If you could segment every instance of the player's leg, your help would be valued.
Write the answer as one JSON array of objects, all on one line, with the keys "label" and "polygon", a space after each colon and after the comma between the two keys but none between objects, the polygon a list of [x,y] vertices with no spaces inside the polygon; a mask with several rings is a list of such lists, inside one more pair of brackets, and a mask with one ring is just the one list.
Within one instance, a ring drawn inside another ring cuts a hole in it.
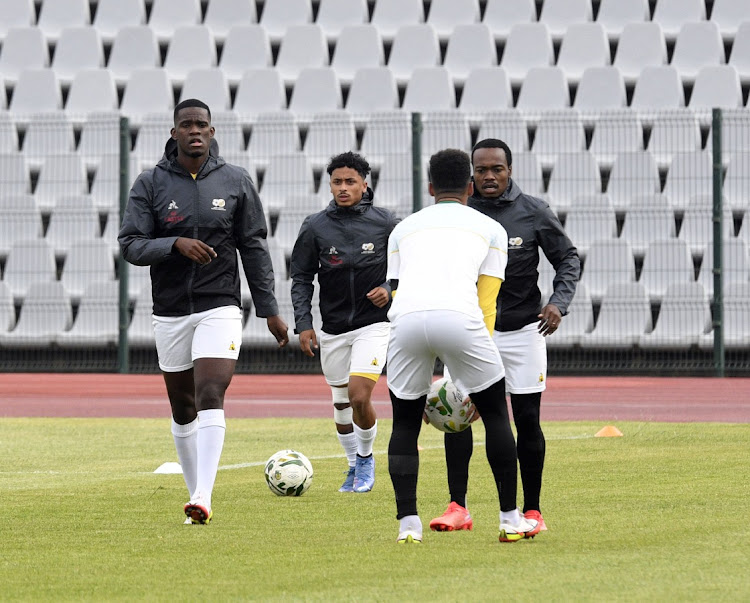
[{"label": "player's leg", "polygon": [[471,426],[463,431],[456,433],[445,433],[444,442],[450,502],[442,516],[433,519],[430,523],[430,529],[437,531],[452,531],[456,530],[473,529],[473,521],[467,507],[466,499],[469,464],[473,450],[473,438]]}]

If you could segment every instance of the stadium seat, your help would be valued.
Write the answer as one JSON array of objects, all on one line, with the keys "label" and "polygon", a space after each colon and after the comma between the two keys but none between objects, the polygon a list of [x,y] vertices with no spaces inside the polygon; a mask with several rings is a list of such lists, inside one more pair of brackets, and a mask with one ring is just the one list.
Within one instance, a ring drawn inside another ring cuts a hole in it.
[{"label": "stadium seat", "polygon": [[553,337],[545,338],[547,347],[554,349],[567,347],[579,343],[584,334],[591,332],[594,325],[594,318],[591,298],[585,284],[578,283],[575,295],[568,308],[568,312],[560,324]]},{"label": "stadium seat", "polygon": [[570,26],[591,21],[593,17],[592,0],[544,0],[541,6],[541,10],[539,21],[547,26],[554,40],[559,40],[563,37]]},{"label": "stadium seat", "polygon": [[285,256],[290,256],[295,242],[299,233],[300,226],[304,220],[311,212],[305,210],[299,211],[284,210],[280,213],[273,236],[274,244],[278,246],[283,252]]},{"label": "stadium seat", "polygon": [[18,27],[22,28],[34,26],[36,23],[36,12],[34,4],[34,0],[7,0],[1,4],[3,17],[0,21],[0,44],[4,41],[9,29]]},{"label": "stadium seat", "polygon": [[377,0],[374,7],[371,19],[371,23],[377,28],[385,42],[392,42],[399,28],[405,25],[412,25],[425,22],[425,18],[424,9],[422,0]]},{"label": "stadium seat", "polygon": [[650,197],[643,196],[635,198],[641,200],[633,203],[627,211],[621,233],[621,237],[629,242],[637,260],[643,257],[650,244],[659,240],[668,240],[676,237],[675,217],[671,208],[665,205],[649,204],[643,202]]},{"label": "stadium seat", "polygon": [[525,112],[525,120],[533,121],[546,111],[564,109],[570,107],[570,97],[569,88],[563,70],[558,67],[532,67],[528,72],[521,86],[516,107],[521,111]]},{"label": "stadium seat", "polygon": [[85,124],[88,114],[118,110],[118,100],[117,87],[110,71],[106,69],[90,69],[80,71],[74,76],[68,92],[65,108],[66,115],[75,124]]},{"label": "stadium seat", "polygon": [[[698,258],[713,241],[713,209],[702,207],[688,207],[685,211],[678,235],[678,238],[688,244],[694,257]],[[723,240],[730,239],[734,236],[734,230],[732,213],[729,208],[724,208],[722,218]]]},{"label": "stadium seat", "polygon": [[16,195],[23,195],[31,192],[31,179],[28,165],[23,155],[19,153],[11,153],[9,154],[0,154],[0,203],[4,199]]},{"label": "stadium seat", "polygon": [[696,77],[689,103],[689,107],[697,112],[699,116],[704,116],[701,120],[702,125],[709,125],[711,121],[711,108],[732,109],[743,108],[743,99],[741,83],[737,69],[730,65],[714,65],[701,68]]},{"label": "stadium seat", "polygon": [[522,83],[532,69],[540,67],[548,67],[554,65],[554,54],[552,40],[547,26],[542,23],[522,23],[513,26],[507,38],[501,60],[501,65],[505,70],[510,80],[512,85],[518,85]]},{"label": "stadium seat", "polygon": [[447,111],[425,112],[422,116],[422,138],[421,145],[422,157],[426,162],[430,156],[440,150],[448,148],[460,149],[468,153],[471,149],[471,130],[466,116],[461,111]]},{"label": "stadium seat", "polygon": [[[4,111],[0,111],[0,155],[4,155],[19,152],[19,142],[18,133],[14,122],[8,112]],[[0,85],[3,83],[0,77]]]},{"label": "stadium seat", "polygon": [[253,185],[257,188],[258,179],[257,170],[253,161],[249,154],[245,150],[239,151],[233,150],[221,151],[222,143],[219,142],[220,153],[227,163],[240,167],[246,170],[253,182]]},{"label": "stadium seat", "polygon": [[734,41],[739,28],[743,22],[748,21],[748,13],[746,4],[741,0],[714,0],[710,18],[712,22],[716,23],[724,40],[728,42]]},{"label": "stadium seat", "polygon": [[553,291],[553,282],[555,277],[555,273],[554,269],[544,254],[540,252],[539,257],[539,263],[537,268],[538,274],[537,285],[540,291],[542,304],[545,304],[549,299]]},{"label": "stadium seat", "polygon": [[670,198],[673,208],[679,211],[688,208],[690,199],[697,195],[710,195],[712,191],[712,159],[710,153],[698,150],[698,151],[680,153],[675,155],[669,167],[663,192]]},{"label": "stadium seat", "polygon": [[203,23],[211,32],[216,41],[223,44],[233,27],[257,24],[257,13],[255,0],[209,0]]},{"label": "stadium seat", "polygon": [[116,37],[119,31],[126,27],[135,26],[141,26],[146,24],[146,9],[144,0],[99,0],[96,4],[96,11],[93,21],[93,25],[105,43],[111,44]]},{"label": "stadium seat", "polygon": [[702,21],[706,19],[706,10],[704,0],[658,0],[654,9],[653,20],[655,23],[659,24],[665,36],[669,40],[673,40],[678,37],[679,32],[685,24]]},{"label": "stadium seat", "polygon": [[15,313],[15,308],[12,294],[5,283],[0,280],[0,333],[5,333],[12,329],[16,322]]},{"label": "stadium seat", "polygon": [[54,155],[46,158],[40,170],[37,185],[34,193],[37,205],[44,212],[48,212],[54,209],[60,199],[69,196],[82,195],[88,192],[87,176],[85,167],[79,155],[71,153],[69,154]]},{"label": "stadium seat", "polygon": [[15,84],[22,72],[31,69],[41,69],[49,66],[49,50],[41,30],[36,27],[11,27],[5,37],[0,54],[0,72],[7,83]]},{"label": "stadium seat", "polygon": [[61,88],[53,70],[49,68],[29,69],[21,72],[15,85],[13,94],[9,106],[9,111],[17,123],[24,123],[28,121],[34,116],[43,113],[57,112],[63,108]]},{"label": "stadium seat", "polygon": [[29,240],[19,241],[11,246],[8,253],[3,274],[3,280],[10,290],[16,301],[23,300],[31,284],[37,282],[55,281],[57,273],[54,253],[52,249],[44,239],[39,238]]},{"label": "stadium seat", "polygon": [[113,41],[107,65],[118,85],[126,85],[133,74],[139,70],[157,68],[161,66],[161,57],[157,37],[150,27],[143,25],[125,26],[118,30]]},{"label": "stadium seat", "polygon": [[57,42],[51,66],[61,84],[68,85],[81,70],[100,68],[104,66],[104,53],[101,39],[96,29],[91,26],[76,26],[63,29]]},{"label": "stadium seat", "polygon": [[349,25],[343,28],[337,39],[331,62],[331,66],[335,71],[341,83],[346,85],[351,84],[358,69],[369,67],[382,67],[385,63],[385,58],[382,39],[376,28],[370,23],[356,25]]},{"label": "stadium seat", "polygon": [[411,149],[412,137],[411,117],[409,113],[404,111],[385,111],[371,114],[366,124],[361,143],[361,152],[367,159],[372,166],[379,167],[389,155],[399,155],[407,152]]},{"label": "stadium seat", "polygon": [[178,28],[185,26],[198,25],[202,19],[200,0],[152,0],[148,25],[154,32],[161,43],[168,43]]},{"label": "stadium seat", "polygon": [[134,71],[126,85],[120,107],[121,113],[129,118],[131,127],[140,125],[144,115],[151,113],[171,113],[174,106],[174,100],[173,91],[166,70],[159,68],[153,69],[141,69]]},{"label": "stadium seat", "polygon": [[745,210],[750,208],[750,152],[737,152],[732,154],[726,170],[726,174],[723,185],[723,192],[730,208],[734,210]]},{"label": "stadium seat", "polygon": [[742,22],[737,31],[729,58],[728,64],[735,67],[738,71],[743,85],[750,83],[750,22]]},{"label": "stadium seat", "polygon": [[77,304],[81,299],[87,286],[93,282],[106,281],[113,281],[115,273],[114,261],[107,242],[97,237],[89,240],[80,239],[72,241],[68,249],[60,279],[73,303]]},{"label": "stadium seat", "polygon": [[737,234],[737,238],[744,241],[750,249],[750,209],[742,213],[741,218],[741,224]]},{"label": "stadium seat", "polygon": [[652,323],[650,303],[645,291],[640,283],[634,282],[614,282],[608,286],[602,299],[601,306],[596,323],[592,331],[581,336],[580,346],[585,349],[629,349],[639,342],[640,336],[652,330]]},{"label": "stadium seat", "polygon": [[618,40],[623,30],[630,23],[649,21],[650,16],[649,0],[631,0],[624,2],[621,0],[600,0],[596,21],[603,26],[610,40]]},{"label": "stadium seat", "polygon": [[[725,349],[734,351],[739,350],[745,351],[750,345],[750,306],[747,302],[750,291],[750,283],[731,283],[726,286],[724,292],[723,317],[723,340]],[[701,336],[700,347],[704,349],[713,349],[713,331]]]},{"label": "stadium seat", "polygon": [[496,69],[497,61],[497,54],[494,39],[490,30],[485,24],[479,23],[457,25],[450,35],[447,44],[447,48],[443,64],[448,70],[455,83],[463,84],[471,72],[483,68]]},{"label": "stadium seat", "polygon": [[350,113],[345,111],[338,111],[315,115],[308,128],[304,146],[304,152],[314,169],[324,169],[331,157],[343,152],[357,150],[357,144],[356,131],[353,119]]},{"label": "stadium seat", "polygon": [[378,204],[387,207],[391,207],[400,203],[402,199],[412,194],[412,166],[410,153],[393,153],[385,157],[380,168],[377,183],[374,192]]},{"label": "stadium seat", "polygon": [[644,333],[639,340],[639,346],[644,349],[686,349],[699,343],[702,336],[711,329],[711,314],[708,299],[705,291],[700,283],[691,282],[687,283],[673,283],[669,285],[664,294],[658,317],[651,333]]},{"label": "stadium seat", "polygon": [[20,195],[11,197],[4,197],[0,199],[0,214],[2,218],[0,222],[0,260],[4,260],[12,247],[16,242],[41,238],[43,234],[41,213],[35,202],[34,198],[30,195]]},{"label": "stadium seat", "polygon": [[112,280],[90,282],[83,292],[75,320],[70,330],[59,333],[54,340],[58,345],[69,348],[99,348],[117,345],[119,334],[119,312],[118,308],[119,294],[119,282]]},{"label": "stadium seat", "polygon": [[593,123],[602,112],[626,108],[627,100],[625,83],[618,68],[610,66],[586,68],[578,85],[573,106],[581,112],[587,125]]},{"label": "stadium seat", "polygon": [[598,303],[602,298],[608,286],[614,283],[631,283],[635,281],[635,263],[631,245],[625,240],[621,238],[603,241],[596,241],[591,244],[585,260],[581,282],[585,283],[594,302]]},{"label": "stadium seat", "polygon": [[572,207],[566,212],[565,223],[565,230],[568,236],[577,248],[579,256],[584,259],[589,248],[592,243],[599,240],[608,240],[617,238],[617,224],[614,209],[605,207]]},{"label": "stadium seat", "polygon": [[117,238],[119,234],[120,226],[120,215],[119,206],[110,209],[107,214],[107,220],[102,235],[102,239],[106,242],[113,257],[119,257],[120,253],[120,247]]},{"label": "stadium seat", "polygon": [[[721,275],[723,280],[723,289],[725,297],[729,286],[734,283],[748,283],[748,275],[750,275],[750,260],[748,256],[748,245],[742,238],[723,238]],[[713,241],[710,241],[703,251],[701,264],[697,280],[704,288],[711,299],[714,295],[714,248]]]},{"label": "stadium seat", "polygon": [[678,109],[685,106],[685,98],[683,86],[676,68],[668,65],[645,67],[636,81],[630,106],[632,110],[636,111],[646,124],[652,122],[659,111],[671,109]]},{"label": "stadium seat", "polygon": [[335,111],[343,108],[343,98],[340,83],[333,68],[327,67],[309,67],[302,70],[295,82],[289,103],[289,109],[299,120],[308,122],[313,114],[317,113]]},{"label": "stadium seat", "polygon": [[673,283],[693,282],[695,278],[693,260],[689,247],[684,240],[671,238],[669,239],[652,241],[646,249],[643,259],[643,264],[639,279],[650,299],[655,302],[660,302],[668,286]]},{"label": "stadium seat", "polygon": [[[231,26],[224,42],[219,65],[231,85],[237,85],[242,79],[244,74],[248,71],[272,67],[272,54],[270,40],[262,26],[250,24]],[[262,89],[258,89],[258,94],[263,94]]]},{"label": "stadium seat", "polygon": [[233,109],[236,113],[242,116],[244,120],[249,120],[262,113],[270,113],[285,110],[287,105],[285,88],[278,71],[272,67],[261,67],[246,70],[242,75],[237,88]]},{"label": "stadium seat", "polygon": [[586,209],[592,209],[596,212],[600,211],[615,212],[614,204],[610,196],[606,193],[600,193],[596,194],[576,195],[572,200],[570,208],[568,211],[578,211]]},{"label": "stadium seat", "polygon": [[[0,73],[0,112],[3,116],[8,114],[4,111],[7,109],[7,94],[6,90],[5,81]],[[2,141],[0,139],[0,145],[2,145]],[[0,136],[2,136],[2,133],[0,133]]]},{"label": "stadium seat", "polygon": [[537,12],[534,0],[487,0],[482,22],[488,26],[493,34],[497,42],[505,41],[510,33],[514,25],[519,24],[531,23],[537,20]]},{"label": "stadium seat", "polygon": [[589,149],[594,155],[599,165],[605,167],[611,167],[619,153],[624,153],[642,151],[644,147],[642,123],[636,114],[627,110],[620,111],[608,111],[601,114],[596,122]]},{"label": "stadium seat", "polygon": [[459,108],[481,127],[484,120],[483,115],[490,112],[513,108],[513,96],[509,79],[503,68],[495,66],[493,67],[475,68],[470,71],[464,83],[459,104]]},{"label": "stadium seat", "polygon": [[337,41],[345,28],[353,26],[359,26],[369,22],[369,12],[367,0],[319,0],[316,22],[322,29],[329,43]]},{"label": "stadium seat", "polygon": [[253,124],[247,151],[258,168],[264,168],[268,164],[269,158],[275,155],[295,155],[301,148],[299,128],[292,114],[288,112],[278,112],[276,113],[265,113],[259,114]]},{"label": "stadium seat", "polygon": [[373,113],[395,110],[399,108],[399,96],[397,83],[389,67],[364,67],[357,70],[351,84],[346,103],[346,109],[359,121],[363,116]]},{"label": "stadium seat", "polygon": [[58,197],[56,205],[52,209],[46,234],[45,239],[54,252],[58,259],[65,258],[72,245],[78,241],[91,241],[100,238],[100,225],[98,213],[94,206],[93,201],[89,195],[68,195]]},{"label": "stadium seat", "polygon": [[431,25],[423,24],[403,25],[397,32],[394,38],[388,61],[388,65],[399,85],[405,85],[411,81],[412,75],[417,68],[439,66],[441,62],[441,56],[440,47],[437,35]]},{"label": "stadium seat", "polygon": [[40,9],[37,25],[48,42],[57,42],[63,30],[68,27],[86,26],[90,24],[90,9],[88,0],[56,0],[52,2],[48,1],[43,2]]},{"label": "stadium seat", "polygon": [[595,22],[575,22],[568,26],[561,43],[558,59],[556,64],[563,69],[569,82],[578,83],[587,69],[593,67],[603,67],[610,64],[610,50],[608,40],[602,25]]},{"label": "stadium seat", "polygon": [[544,187],[541,164],[533,152],[515,151],[511,146],[512,156],[512,178],[520,187],[523,192],[530,195],[540,197],[544,191]]},{"label": "stadium seat", "polygon": [[402,109],[411,112],[422,112],[448,110],[456,108],[456,96],[451,77],[447,69],[441,65],[434,67],[417,67],[413,72],[406,87]]},{"label": "stadium seat", "polygon": [[265,0],[262,12],[259,19],[259,23],[267,33],[272,43],[279,43],[286,35],[290,27],[311,24],[313,20],[312,0]]},{"label": "stadium seat", "polygon": [[582,121],[578,113],[574,111],[566,112],[550,113],[541,117],[537,125],[532,149],[544,169],[552,167],[560,155],[572,152],[585,151],[585,135]]},{"label": "stadium seat", "polygon": [[579,151],[559,155],[552,169],[547,192],[547,199],[549,203],[556,212],[564,212],[571,207],[575,198],[584,195],[596,194],[601,192],[601,179],[599,169],[593,156],[589,151]]},{"label": "stadium seat", "polygon": [[426,22],[434,28],[440,40],[444,42],[452,35],[455,29],[461,26],[478,23],[480,20],[480,4],[479,0],[431,0],[429,11]]},{"label": "stadium seat", "polygon": [[180,95],[180,101],[192,98],[200,99],[210,107],[212,114],[231,110],[231,97],[229,84],[222,69],[215,67],[190,69],[186,74]]},{"label": "stadium seat", "polygon": [[128,341],[131,347],[146,348],[151,348],[155,347],[155,341],[153,329],[153,305],[151,284],[150,283],[143,286],[136,299],[133,314],[128,329]]},{"label": "stadium seat", "polygon": [[717,25],[709,20],[695,23],[686,23],[679,32],[676,41],[670,64],[678,70],[683,83],[693,83],[701,69],[708,66],[716,66],[725,63],[724,45]]},{"label": "stadium seat", "polygon": [[288,28],[281,41],[278,55],[275,66],[287,86],[293,85],[305,67],[323,67],[329,65],[329,53],[327,43],[321,28],[315,24],[307,24],[305,25],[293,25]]},{"label": "stadium seat", "polygon": [[[750,118],[747,111],[743,109],[731,110],[722,110],[721,124],[722,122],[721,135],[723,162],[731,161],[733,155],[737,153],[745,153],[750,152]],[[712,141],[713,137],[713,132],[709,131],[706,148],[710,151],[713,147]]]},{"label": "stadium seat", "polygon": [[701,151],[701,140],[700,125],[694,113],[690,110],[672,111],[662,111],[652,128],[648,144],[648,149],[653,155],[660,167],[666,167],[672,162],[672,158],[682,153]]},{"label": "stadium seat", "polygon": [[166,112],[145,114],[136,136],[132,154],[137,160],[142,169],[152,168],[163,156],[166,142],[170,135],[170,131],[173,126],[172,114]]},{"label": "stadium seat", "polygon": [[271,213],[278,213],[280,209],[284,208],[286,198],[292,196],[311,194],[315,193],[312,167],[306,156],[302,152],[291,154],[271,156],[265,171],[262,187],[260,193],[265,208]]},{"label": "stadium seat", "polygon": [[164,63],[164,68],[173,84],[182,85],[189,71],[196,69],[205,69],[217,66],[217,55],[215,42],[211,31],[205,25],[189,25],[176,28],[170,40]]},{"label": "stadium seat", "polygon": [[[68,118],[66,114],[60,111],[37,116],[28,123],[23,142],[23,153],[30,168],[35,171],[39,169],[48,157],[71,154],[75,151],[75,136],[73,124]],[[57,177],[64,177],[64,173],[59,173]]]},{"label": "stadium seat", "polygon": [[[238,116],[235,112],[224,110],[214,112],[212,104],[208,103],[212,110],[211,121],[212,125],[215,129],[215,133],[214,137],[218,144],[219,148],[219,152],[226,160],[226,153],[245,152],[245,146],[244,135],[242,125]],[[201,96],[194,96],[194,98],[204,98]]]},{"label": "stadium seat", "polygon": [[617,50],[613,64],[619,68],[627,84],[633,83],[645,68],[662,66],[667,64],[667,53],[666,40],[659,24],[651,22],[627,23],[618,41]]},{"label": "stadium seat", "polygon": [[70,328],[72,321],[72,309],[70,300],[67,296],[62,283],[55,281],[50,282],[36,282],[30,285],[28,293],[22,307],[16,326],[12,331],[5,333],[0,333],[0,347],[11,348],[21,348],[46,346],[52,343],[60,333]]}]

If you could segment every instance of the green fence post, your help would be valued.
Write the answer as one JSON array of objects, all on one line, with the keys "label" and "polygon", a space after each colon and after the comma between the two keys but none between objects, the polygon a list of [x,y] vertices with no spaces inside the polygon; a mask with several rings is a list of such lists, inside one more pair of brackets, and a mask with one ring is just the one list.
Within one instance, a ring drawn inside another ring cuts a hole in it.
[{"label": "green fence post", "polygon": [[412,211],[415,212],[421,210],[422,198],[422,190],[421,143],[422,129],[421,114],[417,112],[411,114],[412,120],[412,172],[413,198]]},{"label": "green fence post", "polygon": [[[119,314],[118,337],[118,369],[120,373],[129,373],[129,353],[128,336],[129,312],[128,283],[128,265],[120,252],[118,258],[119,286]],[[120,225],[123,218],[128,198],[130,185],[129,171],[130,147],[130,134],[129,121],[127,117],[120,117],[120,153],[119,185]]]},{"label": "green fence post", "polygon": [[716,377],[725,377],[724,325],[723,316],[723,233],[722,164],[722,110],[715,107],[712,111],[713,181],[713,268],[714,297],[713,302],[713,323],[714,345],[713,349],[715,373]]}]

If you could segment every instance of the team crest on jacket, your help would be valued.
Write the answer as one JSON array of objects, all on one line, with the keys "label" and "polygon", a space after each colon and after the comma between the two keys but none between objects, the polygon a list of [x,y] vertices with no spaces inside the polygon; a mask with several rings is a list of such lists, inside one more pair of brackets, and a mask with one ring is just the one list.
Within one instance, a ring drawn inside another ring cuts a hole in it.
[{"label": "team crest on jacket", "polygon": [[371,254],[375,253],[374,248],[374,244],[372,243],[363,243],[361,247],[362,249],[361,255],[362,254]]},{"label": "team crest on jacket", "polygon": [[338,252],[335,246],[331,246],[328,252],[330,259],[330,263],[333,265],[338,265],[343,263],[343,260],[338,256]]},{"label": "team crest on jacket", "polygon": [[218,198],[220,199],[213,199],[212,201],[212,205],[211,209],[213,210],[222,211],[226,211],[225,206],[226,204],[224,199],[222,198]]},{"label": "team crest on jacket", "polygon": [[175,200],[172,200],[168,206],[168,210],[174,210],[179,209],[179,208]]},{"label": "team crest on jacket", "polygon": [[520,237],[513,237],[508,239],[509,248],[517,248],[521,247],[523,243],[523,239]]}]

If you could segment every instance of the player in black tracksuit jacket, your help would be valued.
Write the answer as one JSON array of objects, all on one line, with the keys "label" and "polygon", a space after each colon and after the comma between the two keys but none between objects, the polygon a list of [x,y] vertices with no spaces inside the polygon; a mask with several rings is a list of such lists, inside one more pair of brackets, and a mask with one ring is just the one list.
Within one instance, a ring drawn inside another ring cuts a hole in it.
[{"label": "player in black tracksuit jacket", "polygon": [[[545,337],[556,331],[573,298],[580,275],[580,260],[575,247],[565,232],[559,220],[544,200],[525,194],[512,179],[512,154],[505,142],[495,139],[485,139],[477,143],[472,151],[475,191],[467,205],[500,222],[508,234],[508,261],[505,278],[498,297],[495,332],[493,336],[506,370],[506,386],[510,394],[514,420],[517,430],[517,446],[524,496],[523,514],[540,522],[546,530],[539,505],[545,450],[545,440],[540,424],[541,393],[546,387],[547,362]],[[461,506],[464,511],[456,513],[449,510],[441,517],[430,522],[433,529],[463,529],[454,518],[467,516],[465,504],[469,461],[472,450],[471,429],[457,434],[446,434],[445,446],[451,502]],[[552,296],[543,304],[538,286],[538,270],[540,249],[555,269]]]},{"label": "player in black tracksuit jacket", "polygon": [[292,299],[295,315],[296,332],[300,337],[300,347],[305,354],[313,356],[318,343],[312,317],[313,281],[317,274],[319,289],[319,305],[322,321],[320,340],[322,369],[327,382],[331,386],[338,437],[346,453],[349,466],[346,479],[340,490],[344,492],[367,492],[374,484],[374,462],[372,447],[378,424],[371,401],[372,392],[384,366],[389,334],[387,313],[392,291],[386,280],[388,238],[398,220],[389,210],[373,206],[373,194],[366,181],[370,168],[366,160],[356,153],[346,152],[333,158],[327,167],[333,198],[327,208],[306,218],[301,227],[291,256]]}]

